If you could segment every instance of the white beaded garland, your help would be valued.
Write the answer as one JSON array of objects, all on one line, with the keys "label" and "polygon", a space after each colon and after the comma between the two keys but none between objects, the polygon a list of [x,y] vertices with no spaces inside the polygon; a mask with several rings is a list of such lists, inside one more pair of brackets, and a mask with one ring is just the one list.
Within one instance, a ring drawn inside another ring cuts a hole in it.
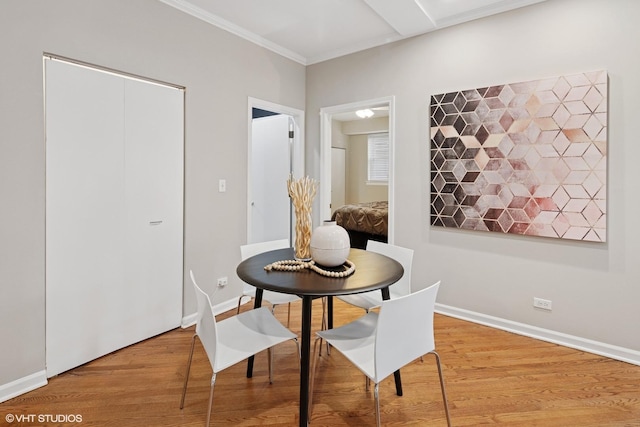
[{"label": "white beaded garland", "polygon": [[299,271],[308,268],[323,276],[339,278],[346,277],[354,273],[355,271],[355,265],[350,260],[346,260],[343,266],[346,265],[346,270],[342,271],[329,271],[323,269],[312,260],[307,262],[294,260],[283,260],[281,261],[277,261],[264,267],[266,271],[276,270],[279,271],[292,271],[290,272]]}]

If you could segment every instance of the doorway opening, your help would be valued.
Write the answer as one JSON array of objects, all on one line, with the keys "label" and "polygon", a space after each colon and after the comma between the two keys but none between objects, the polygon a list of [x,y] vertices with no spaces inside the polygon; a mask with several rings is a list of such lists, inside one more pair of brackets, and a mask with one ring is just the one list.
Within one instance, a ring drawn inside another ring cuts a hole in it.
[{"label": "doorway opening", "polygon": [[[394,118],[394,96],[381,98],[328,107],[321,109],[321,131],[319,219],[324,220],[333,218],[335,211],[343,206],[370,205],[381,205],[388,211],[387,226],[383,233],[370,237],[392,243],[394,234],[393,218],[394,206],[394,151],[395,141]],[[381,139],[388,139],[386,157],[383,161],[387,174],[381,178],[379,174],[371,175],[371,162],[376,160],[369,148]]]},{"label": "doorway opening", "polygon": [[287,179],[291,173],[298,178],[304,174],[304,111],[249,97],[248,108],[248,172],[247,205],[247,243],[255,243],[286,238],[292,241],[293,226],[291,205],[286,186]]}]

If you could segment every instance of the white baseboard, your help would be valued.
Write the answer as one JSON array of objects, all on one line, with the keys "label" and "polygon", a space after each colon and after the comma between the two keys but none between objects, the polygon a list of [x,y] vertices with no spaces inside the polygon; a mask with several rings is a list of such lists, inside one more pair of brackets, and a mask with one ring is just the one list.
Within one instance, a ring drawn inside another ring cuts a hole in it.
[{"label": "white baseboard", "polygon": [[517,334],[568,347],[595,354],[621,361],[640,366],[640,352],[633,350],[558,332],[483,314],[441,304],[436,303],[436,307],[435,311],[440,314],[507,331]]},{"label": "white baseboard", "polygon": [[[230,310],[236,310],[238,302],[238,298],[233,298],[233,299],[225,301],[221,303],[217,304],[213,307],[214,315],[217,315],[226,312]],[[187,328],[194,325],[197,319],[197,313],[193,313],[182,318],[181,327],[183,328]],[[252,300],[248,298],[243,298],[243,304],[245,304]]]},{"label": "white baseboard", "polygon": [[197,313],[194,313],[183,317],[181,323],[181,328],[185,329],[195,324],[197,319]]},{"label": "white baseboard", "polygon": [[8,400],[48,384],[46,373],[46,369],[21,378],[6,384],[0,385],[0,403]]}]

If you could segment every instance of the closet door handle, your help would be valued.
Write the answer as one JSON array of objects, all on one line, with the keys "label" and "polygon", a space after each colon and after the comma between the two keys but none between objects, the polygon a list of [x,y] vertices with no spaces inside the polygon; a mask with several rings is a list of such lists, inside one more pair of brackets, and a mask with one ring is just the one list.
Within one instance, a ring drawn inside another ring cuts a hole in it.
[{"label": "closet door handle", "polygon": [[155,221],[150,221],[149,224],[152,225],[158,225],[162,224],[163,221],[162,220],[159,220]]}]

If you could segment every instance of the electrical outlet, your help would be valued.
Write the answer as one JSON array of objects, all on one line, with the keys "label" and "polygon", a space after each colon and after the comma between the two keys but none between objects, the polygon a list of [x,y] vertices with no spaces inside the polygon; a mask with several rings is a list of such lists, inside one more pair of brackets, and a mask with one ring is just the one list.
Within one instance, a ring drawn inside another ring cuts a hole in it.
[{"label": "electrical outlet", "polygon": [[551,311],[552,309],[552,302],[553,301],[535,297],[533,299],[533,306],[541,309]]},{"label": "electrical outlet", "polygon": [[228,282],[228,278],[226,277],[222,277],[217,279],[217,286],[220,287],[224,287],[226,286]]}]

